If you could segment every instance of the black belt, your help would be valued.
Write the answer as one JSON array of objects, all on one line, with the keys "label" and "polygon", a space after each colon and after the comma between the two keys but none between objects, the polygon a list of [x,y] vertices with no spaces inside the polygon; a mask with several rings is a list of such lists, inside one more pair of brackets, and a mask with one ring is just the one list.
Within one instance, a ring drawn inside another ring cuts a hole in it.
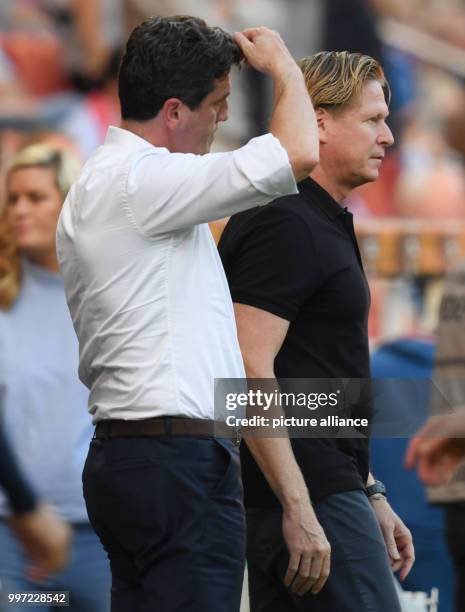
[{"label": "black belt", "polygon": [[205,419],[199,419],[179,417],[158,417],[154,418],[139,420],[103,420],[97,423],[94,437],[100,439],[119,437],[144,437],[167,436],[197,436],[233,438],[237,444],[240,440],[239,432],[234,428],[227,426],[225,422]]}]

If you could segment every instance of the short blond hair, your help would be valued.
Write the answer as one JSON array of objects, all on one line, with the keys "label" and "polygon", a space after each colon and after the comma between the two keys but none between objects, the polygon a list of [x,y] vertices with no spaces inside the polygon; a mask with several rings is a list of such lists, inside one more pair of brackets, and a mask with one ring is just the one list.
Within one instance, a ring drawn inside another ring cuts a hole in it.
[{"label": "short blond hair", "polygon": [[[7,182],[12,173],[23,168],[44,168],[53,170],[56,185],[64,200],[72,184],[76,180],[80,167],[80,161],[69,153],[52,147],[44,143],[29,146],[19,151],[14,157],[8,169],[7,176]],[[18,295],[21,282],[21,263],[19,251],[11,235],[6,219],[6,206],[3,205],[0,216],[0,309],[7,310],[12,306]]]},{"label": "short blond hair", "polygon": [[384,91],[388,104],[390,99],[390,89],[381,64],[372,57],[358,53],[350,53],[346,51],[323,51],[302,59],[298,63],[303,74],[307,89],[310,95],[315,108],[324,108],[338,112],[347,108],[358,99],[365,83],[372,80],[379,81]]}]

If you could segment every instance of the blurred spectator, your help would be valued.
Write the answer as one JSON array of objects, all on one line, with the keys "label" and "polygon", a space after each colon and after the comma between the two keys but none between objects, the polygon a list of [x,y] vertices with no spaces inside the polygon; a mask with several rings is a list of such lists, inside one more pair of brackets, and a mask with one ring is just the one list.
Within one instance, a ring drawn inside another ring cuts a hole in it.
[{"label": "blurred spectator", "polygon": [[108,72],[114,71],[114,64],[118,62],[123,36],[122,0],[36,0],[32,2],[25,0],[3,0],[0,10],[1,36],[1,46],[5,55],[9,59],[18,79],[27,93],[43,95],[61,90],[72,85],[81,92],[100,87],[101,82],[106,80]]},{"label": "blurred spectator", "polygon": [[431,393],[431,379],[437,339],[431,334],[436,325],[436,317],[432,317],[430,311],[438,308],[435,296],[431,295],[428,279],[417,277],[412,287],[412,301],[414,308],[410,333],[380,344],[371,356],[372,376],[374,380],[375,398],[374,413],[389,417],[383,424],[375,415],[372,433],[370,459],[374,475],[386,484],[388,494],[399,515],[411,531],[415,547],[416,560],[412,570],[402,586],[408,591],[421,591],[429,593],[433,587],[439,588],[440,612],[453,612],[453,597],[455,582],[453,574],[453,564],[445,543],[445,514],[442,508],[428,503],[426,490],[415,473],[406,470],[403,463],[409,437],[427,418]]},{"label": "blurred spectator", "polygon": [[[31,579],[42,580],[46,579],[49,575],[62,569],[68,561],[71,536],[71,529],[52,509],[38,500],[29,484],[24,478],[18,467],[17,462],[10,448],[0,423],[0,485],[5,491],[9,499],[14,513],[9,519],[9,526],[14,532],[29,560],[30,566],[27,570],[27,574]],[[0,598],[2,588],[0,584]]]},{"label": "blurred spectator", "polygon": [[[432,371],[435,346],[432,337],[417,334],[394,340],[379,346],[372,356],[372,377],[390,379],[389,384],[379,385],[384,391],[383,401],[389,404],[401,416],[391,422],[391,437],[373,437],[371,441],[371,466],[374,475],[386,484],[389,498],[401,518],[412,533],[416,556],[416,561],[403,586],[406,590],[429,592],[434,587],[439,588],[440,612],[452,612],[454,587],[453,564],[445,543],[445,519],[443,509],[428,504],[424,487],[419,481],[415,473],[406,471],[403,462],[408,439],[404,437],[397,437],[400,431],[395,429],[408,414],[412,412],[412,418],[418,418],[421,408],[418,404],[422,404],[425,411],[427,405],[429,385]],[[415,393],[409,393],[407,385],[396,379],[409,379],[415,389]],[[424,385],[418,385],[418,379],[424,379]],[[412,400],[418,403],[412,406]]]},{"label": "blurred spectator", "polygon": [[66,46],[68,56],[67,66],[74,86],[81,91],[86,91],[102,88],[110,76],[115,74],[118,68],[123,40],[123,23],[122,0],[44,0],[53,16],[54,8],[56,12],[55,20],[58,26],[62,28],[62,36],[63,40],[71,39],[71,43]]},{"label": "blurred spectator", "polygon": [[[465,267],[465,259],[457,268],[450,272],[446,279],[443,297],[439,313],[438,346],[435,363],[433,381],[438,390],[433,397],[432,411],[434,415],[451,413],[465,408]],[[461,612],[465,608],[465,463],[464,461],[456,471],[450,483],[429,490],[429,498],[432,502],[445,504],[448,546],[454,561],[456,580],[456,612]]]},{"label": "blurred spectator", "polygon": [[[5,201],[5,180],[8,167],[8,160],[11,160],[19,150],[35,144],[46,144],[55,149],[68,153],[77,160],[83,161],[83,156],[81,151],[75,142],[70,137],[63,133],[57,131],[43,128],[25,132],[19,132],[11,130],[0,133],[3,138],[0,140],[1,144],[1,151],[3,158],[0,162],[0,217]],[[0,237],[0,244],[2,239]]]},{"label": "blurred spectator", "polygon": [[17,149],[17,150],[38,144],[45,144],[54,149],[69,154],[77,160],[83,161],[79,148],[71,137],[58,131],[43,129],[28,132],[21,140],[21,144]]},{"label": "blurred spectator", "polygon": [[123,39],[123,19],[122,0],[37,0],[33,2],[25,0],[5,0],[0,8],[0,91],[3,95],[0,104],[0,126],[25,130],[42,127],[59,129],[75,138],[82,155],[86,158],[102,141],[109,124],[119,122],[116,79]]},{"label": "blurred spectator", "polygon": [[[57,221],[63,200],[80,166],[69,153],[61,152],[46,145],[35,145],[19,151],[7,175],[6,206],[1,219],[0,242],[0,385],[0,410],[4,417],[5,427],[22,468],[42,499],[51,504],[73,529],[73,543],[70,565],[40,586],[25,579],[24,574],[27,561],[5,522],[0,521],[0,577],[3,583],[16,592],[39,589],[71,591],[72,609],[82,612],[104,612],[109,609],[110,579],[108,562],[89,523],[82,494],[81,475],[85,456],[93,428],[86,408],[88,392],[77,378],[78,348],[65,300],[62,280],[59,274],[55,250],[55,234]],[[2,495],[0,501],[0,516],[7,518],[10,510]]]},{"label": "blurred spectator", "polygon": [[462,86],[460,93],[457,94],[454,101],[455,103],[450,105],[449,110],[445,122],[445,134],[446,140],[450,147],[459,155],[462,162],[465,166],[465,88]]},{"label": "blurred spectator", "polygon": [[403,165],[402,173],[397,184],[395,196],[399,214],[404,217],[416,218],[465,219],[465,177],[464,166],[459,157],[453,155],[441,131],[432,127],[432,122],[428,122],[429,129],[425,129],[425,123],[419,119],[413,119],[407,128],[404,135],[401,157]]},{"label": "blurred spectator", "polygon": [[385,16],[407,23],[441,38],[454,45],[465,47],[465,14],[462,0],[370,0],[372,4]]},{"label": "blurred spectator", "polygon": [[57,124],[57,128],[74,141],[84,159],[87,159],[104,140],[109,125],[119,125],[120,119],[120,110],[117,87],[118,63],[113,63],[100,79],[99,84],[100,88],[91,90],[77,102],[72,107]]}]

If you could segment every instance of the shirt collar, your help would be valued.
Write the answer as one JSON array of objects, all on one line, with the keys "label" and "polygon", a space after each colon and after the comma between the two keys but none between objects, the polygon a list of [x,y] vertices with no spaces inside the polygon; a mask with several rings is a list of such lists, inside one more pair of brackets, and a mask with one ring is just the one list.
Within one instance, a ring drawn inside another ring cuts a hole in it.
[{"label": "shirt collar", "polygon": [[314,180],[310,176],[299,183],[298,186],[299,191],[302,196],[313,205],[316,202],[324,213],[332,220],[336,219],[338,216],[347,214],[347,207],[342,206],[322,187]]},{"label": "shirt collar", "polygon": [[119,127],[109,126],[105,139],[104,145],[117,146],[121,146],[131,150],[137,150],[149,147],[152,147],[161,152],[169,152],[165,147],[154,147],[151,143],[130,131]]}]

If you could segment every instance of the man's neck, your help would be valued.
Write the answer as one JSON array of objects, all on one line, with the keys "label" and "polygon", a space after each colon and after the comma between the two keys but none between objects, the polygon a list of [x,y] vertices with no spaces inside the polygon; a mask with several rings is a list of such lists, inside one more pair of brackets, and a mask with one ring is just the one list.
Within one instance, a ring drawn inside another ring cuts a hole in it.
[{"label": "man's neck", "polygon": [[164,147],[170,150],[169,143],[167,142],[167,138],[160,126],[157,123],[155,118],[144,122],[129,120],[122,120],[120,126],[121,128],[131,132],[143,139],[147,141],[154,146],[159,147]]},{"label": "man's neck", "polygon": [[326,191],[332,196],[335,201],[341,204],[348,196],[352,189],[347,185],[342,184],[332,177],[321,165],[317,165],[317,166],[310,176],[316,182]]}]

